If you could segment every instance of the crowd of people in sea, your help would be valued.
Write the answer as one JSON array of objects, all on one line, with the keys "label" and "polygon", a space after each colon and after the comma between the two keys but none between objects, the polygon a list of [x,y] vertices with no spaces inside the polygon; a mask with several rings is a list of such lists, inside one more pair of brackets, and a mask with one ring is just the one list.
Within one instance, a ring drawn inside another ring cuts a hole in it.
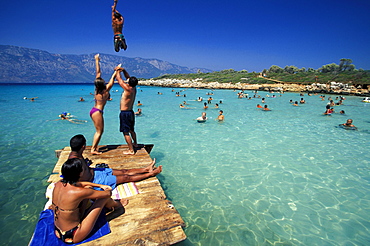
[{"label": "crowd of people in sea", "polygon": [[[253,96],[249,96],[250,95],[244,90],[236,93],[238,99],[246,98],[249,100],[257,98],[257,99],[261,99],[261,103],[257,103],[256,107],[258,110],[267,111],[272,111],[266,103],[266,98],[276,98],[277,96],[281,97],[284,92],[277,92],[278,95],[275,95],[276,92],[268,92],[274,95],[267,94],[263,97],[259,95],[257,90],[253,91]],[[326,109],[323,113],[323,115],[330,116],[335,113],[334,106],[338,106],[343,105],[343,101],[347,99],[343,96],[338,96],[334,99],[330,96],[326,99],[326,95],[319,95],[322,101],[328,100],[326,107]],[[200,123],[205,123],[208,119],[206,111],[212,103],[214,92],[207,92],[206,95],[210,95],[206,100],[202,96],[197,97],[195,101],[199,102],[208,101],[204,102],[202,108],[205,110],[202,115],[195,119]],[[304,94],[300,92],[300,100],[296,101],[290,100],[289,103],[296,107],[307,103],[304,98]],[[357,130],[357,128],[352,124],[353,120],[349,118],[345,123],[338,125],[346,129]],[[196,107],[189,107],[189,105],[185,100],[178,106],[182,109],[196,109]],[[215,119],[216,121],[223,122],[225,118],[223,110],[219,110],[219,115]],[[176,96],[179,97],[179,96],[186,97],[186,94],[181,95],[182,90],[175,92]],[[223,101],[221,100],[212,108],[219,109],[219,105],[222,105]],[[340,110],[338,114],[345,115],[345,110]],[[158,92],[158,95],[163,95],[163,92]],[[307,96],[312,96],[312,93],[307,93]],[[172,93],[176,90],[172,89]]]}]

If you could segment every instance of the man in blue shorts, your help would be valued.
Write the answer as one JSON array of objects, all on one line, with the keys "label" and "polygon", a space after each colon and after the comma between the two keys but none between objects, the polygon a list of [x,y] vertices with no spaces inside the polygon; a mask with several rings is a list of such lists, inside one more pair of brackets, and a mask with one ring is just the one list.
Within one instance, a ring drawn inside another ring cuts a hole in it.
[{"label": "man in blue shorts", "polygon": [[155,168],[155,158],[148,166],[144,168],[132,169],[122,169],[100,168],[92,168],[88,167],[93,163],[88,159],[84,159],[82,154],[86,147],[86,140],[83,135],[79,134],[71,138],[70,142],[71,152],[69,155],[68,159],[77,158],[82,160],[83,164],[83,171],[79,181],[86,181],[98,184],[109,185],[114,189],[117,185],[128,182],[134,182],[142,180],[151,177],[155,176],[162,171],[162,166]]},{"label": "man in blue shorts", "polygon": [[[135,147],[138,147],[136,134],[135,129],[135,114],[133,110],[133,106],[136,96],[136,86],[138,83],[138,79],[135,77],[131,77],[125,69],[121,67],[116,67],[115,70],[117,71],[116,76],[117,81],[124,90],[121,97],[120,106],[120,132],[122,132],[129,149],[129,150],[122,153],[125,155],[135,155]],[[123,72],[126,79],[125,82],[121,77],[121,72]]]}]

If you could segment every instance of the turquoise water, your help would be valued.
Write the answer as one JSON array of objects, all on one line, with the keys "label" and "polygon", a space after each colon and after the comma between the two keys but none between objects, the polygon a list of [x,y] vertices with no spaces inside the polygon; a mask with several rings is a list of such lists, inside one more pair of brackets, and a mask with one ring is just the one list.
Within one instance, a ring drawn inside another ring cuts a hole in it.
[{"label": "turquoise water", "polygon": [[[370,104],[360,102],[362,98],[347,96],[343,106],[336,106],[335,111],[345,110],[347,115],[322,116],[327,101],[321,101],[319,95],[303,96],[308,103],[295,108],[288,101],[302,98],[296,93],[286,93],[275,98],[266,97],[267,92],[258,92],[273,111],[267,112],[257,110],[255,106],[261,99],[238,99],[235,90],[214,90],[214,101],[207,110],[208,122],[200,124],[193,120],[201,115],[203,103],[194,101],[198,97],[209,98],[206,94],[209,90],[188,89],[180,94],[186,94],[187,98],[174,96],[178,89],[151,87],[141,87],[137,97],[142,103],[143,116],[137,117],[136,129],[140,143],[151,143],[155,145],[151,155],[164,169],[158,177],[168,197],[179,211],[187,226],[185,230],[188,239],[178,245],[370,245],[370,154],[369,149],[370,131]],[[95,130],[88,114],[93,104],[93,86],[88,84],[78,85],[0,85],[0,103],[2,108],[0,146],[0,245],[26,245],[31,237],[40,212],[46,202],[44,195],[48,178],[56,162],[54,150],[68,146],[70,137],[80,133],[85,135],[90,145]],[[114,101],[108,102],[104,114],[106,125],[101,144],[123,144],[124,140],[118,129],[119,100],[122,89],[115,85],[111,94]],[[65,121],[55,121],[60,113],[65,111],[75,115],[77,119],[89,121],[84,124],[75,124]],[[358,131],[341,129],[337,125],[345,122],[348,117],[353,119]],[[215,121],[219,111],[213,106],[221,99],[220,109],[224,110],[225,122],[221,123]],[[179,109],[179,104],[186,99],[192,109]],[[38,97],[34,103],[22,97]],[[80,97],[84,97],[87,102],[77,102]]]}]

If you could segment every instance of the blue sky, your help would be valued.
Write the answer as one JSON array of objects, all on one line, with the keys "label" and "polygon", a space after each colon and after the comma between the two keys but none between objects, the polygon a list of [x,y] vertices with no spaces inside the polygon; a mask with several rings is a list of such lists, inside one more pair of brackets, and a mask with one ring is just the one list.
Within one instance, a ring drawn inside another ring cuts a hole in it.
[{"label": "blue sky", "polygon": [[370,2],[366,0],[313,0],[309,1],[295,0],[265,1],[231,0],[227,1],[171,0],[154,1],[134,0],[119,0],[117,9],[125,16],[125,26],[123,30],[129,49],[116,53],[113,48],[113,35],[111,27],[111,7],[114,0],[63,0],[59,1],[33,0],[3,1],[0,6],[0,44],[13,45],[44,50],[51,53],[74,54],[107,53],[130,57],[155,58],[167,61],[178,65],[190,67],[200,67],[219,70],[232,68],[236,70],[260,71],[273,65],[284,67],[288,65],[317,69],[323,65],[331,63],[339,63],[340,58],[351,58],[357,68],[370,69]]}]

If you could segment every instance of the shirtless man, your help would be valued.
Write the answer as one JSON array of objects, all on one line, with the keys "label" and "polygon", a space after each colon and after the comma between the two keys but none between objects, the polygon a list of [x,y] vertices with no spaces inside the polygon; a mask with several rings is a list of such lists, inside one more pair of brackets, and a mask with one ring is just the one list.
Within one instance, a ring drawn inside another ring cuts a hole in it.
[{"label": "shirtless man", "polygon": [[115,51],[118,52],[119,52],[120,48],[126,50],[127,48],[126,42],[123,33],[122,35],[122,31],[124,24],[124,19],[122,15],[116,10],[116,7],[118,0],[114,0],[114,4],[112,7],[112,27],[114,35],[114,43]]},{"label": "shirtless man", "polygon": [[[122,152],[125,155],[134,155],[135,151],[134,147],[137,147],[137,138],[136,133],[134,129],[135,123],[135,115],[133,109],[133,105],[135,100],[136,94],[136,86],[138,83],[137,77],[131,77],[125,69],[120,67],[116,67],[115,71],[118,71],[116,75],[117,80],[120,85],[124,90],[121,97],[120,106],[120,132],[122,132],[129,149],[130,150]],[[121,77],[121,72],[123,72],[126,79],[125,82]]]},{"label": "shirtless man", "polygon": [[346,123],[342,124],[342,125],[346,127],[350,127],[357,128],[352,124],[353,120],[351,119],[347,119]]},{"label": "shirtless man", "polygon": [[223,121],[224,119],[223,110],[220,110],[219,112],[219,116],[217,118],[218,121]]},{"label": "shirtless man", "polygon": [[157,176],[162,170],[162,165],[155,169],[155,159],[148,166],[144,168],[130,169],[121,169],[99,168],[90,168],[91,161],[84,158],[82,154],[86,147],[86,140],[84,136],[79,134],[71,138],[70,143],[71,151],[68,158],[69,159],[77,158],[81,160],[83,164],[83,171],[80,177],[79,181],[86,181],[99,184],[111,186],[113,190],[117,185],[128,182],[133,182],[140,181],[149,177]]}]

